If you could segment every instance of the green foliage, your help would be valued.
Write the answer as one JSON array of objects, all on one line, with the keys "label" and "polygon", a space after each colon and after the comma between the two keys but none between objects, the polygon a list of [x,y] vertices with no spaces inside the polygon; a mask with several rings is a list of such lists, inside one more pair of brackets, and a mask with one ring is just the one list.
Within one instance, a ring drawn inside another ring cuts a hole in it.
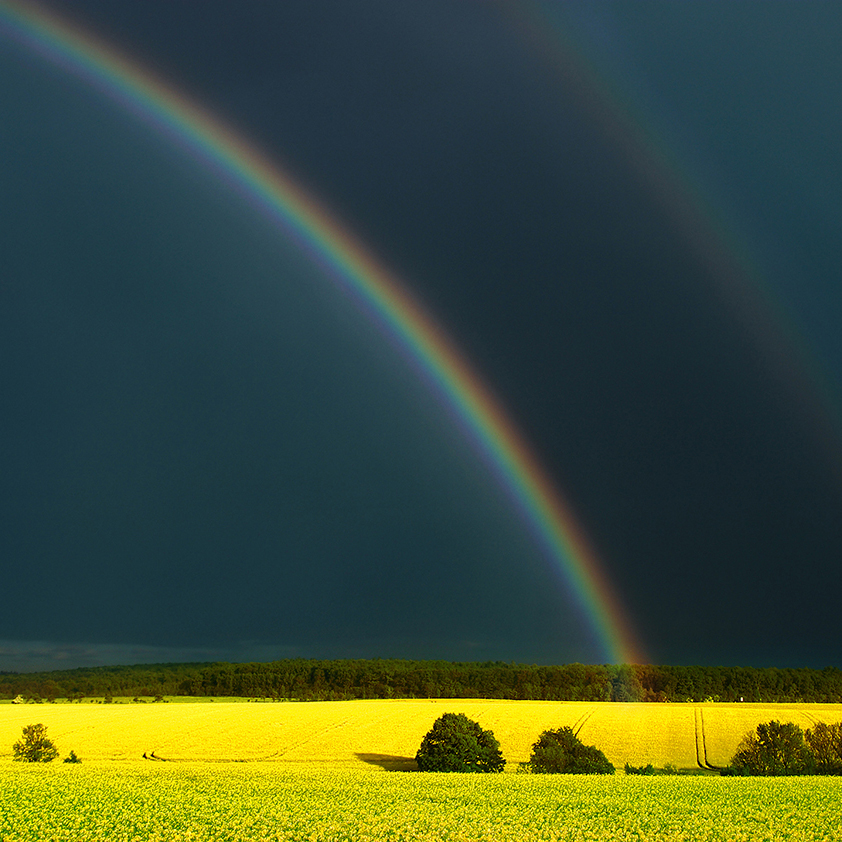
[{"label": "green foliage", "polygon": [[574,664],[542,666],[498,662],[469,663],[396,660],[316,660],[295,659],[263,663],[168,664],[101,667],[39,673],[0,673],[0,698],[36,701],[54,696],[71,699],[113,697],[226,696],[304,700],[332,700],[386,698],[482,698],[597,701],[701,701],[707,699],[729,702],[842,702],[842,669],[794,669],[636,665],[590,665]]},{"label": "green foliage", "polygon": [[651,763],[644,766],[633,766],[628,763],[626,763],[624,767],[624,772],[628,775],[644,775],[648,776],[657,774],[657,771]]},{"label": "green foliage", "polygon": [[499,744],[491,731],[482,729],[480,725],[463,714],[445,713],[436,720],[430,731],[426,734],[416,755],[416,761],[420,771],[451,772],[502,772],[505,762],[500,751]]},{"label": "green foliage", "polygon": [[644,700],[644,691],[633,666],[626,664],[608,667],[611,677],[611,701],[622,702],[635,702]]},{"label": "green foliage", "polygon": [[654,767],[651,763],[644,766],[636,766],[626,763],[624,767],[625,774],[630,775],[655,776],[656,775],[674,775],[701,774],[702,770],[679,770],[673,763],[666,763],[662,768]]},{"label": "green foliage", "polygon": [[805,732],[805,740],[813,756],[816,773],[821,774],[842,775],[842,722],[831,724],[820,722]]},{"label": "green foliage", "polygon": [[30,725],[24,727],[22,739],[14,743],[13,748],[14,760],[26,762],[50,762],[58,756],[58,752],[54,744],[46,735],[46,726],[39,723]]},{"label": "green foliage", "polygon": [[66,763],[76,764],[81,763],[81,759],[75,754],[75,751],[71,750],[68,757],[64,758],[63,762]]},{"label": "green foliage", "polygon": [[592,774],[614,774],[615,768],[600,750],[593,746],[587,746],[582,743],[570,727],[564,727],[554,730],[545,730],[533,745],[529,765],[532,772],[539,773]]},{"label": "green foliage", "polygon": [[759,723],[755,732],[748,732],[743,738],[730,764],[730,774],[767,776],[776,775],[792,775],[807,774],[814,770],[814,759],[805,741],[802,729],[795,723],[782,723],[774,720],[767,723]]}]

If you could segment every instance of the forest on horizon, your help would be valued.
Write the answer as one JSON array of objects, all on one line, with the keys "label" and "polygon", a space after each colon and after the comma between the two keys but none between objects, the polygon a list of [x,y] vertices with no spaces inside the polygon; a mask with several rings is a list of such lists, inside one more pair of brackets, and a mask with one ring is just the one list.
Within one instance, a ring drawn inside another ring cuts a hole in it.
[{"label": "forest on horizon", "polygon": [[196,697],[241,697],[289,701],[320,701],[398,698],[492,698],[518,700],[682,702],[791,702],[842,703],[842,670],[830,666],[824,669],[631,665],[585,665],[577,663],[554,666],[523,665],[500,662],[470,663],[398,660],[320,660],[296,659],[261,663],[195,663],[89,667],[60,671],[25,673],[0,672],[0,700],[20,697],[30,701],[81,700],[85,698],[189,696]]}]

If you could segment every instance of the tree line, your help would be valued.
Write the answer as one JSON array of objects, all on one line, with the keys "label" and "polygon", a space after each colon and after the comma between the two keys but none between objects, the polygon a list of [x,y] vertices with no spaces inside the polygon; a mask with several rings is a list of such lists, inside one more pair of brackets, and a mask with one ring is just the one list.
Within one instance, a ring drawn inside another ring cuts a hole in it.
[{"label": "tree line", "polygon": [[496,662],[474,663],[396,660],[321,660],[293,659],[262,663],[203,663],[113,666],[35,673],[0,673],[0,698],[50,701],[59,698],[78,700],[86,697],[227,696],[298,701],[397,698],[494,698],[518,700],[681,702],[725,701],[842,703],[842,670],[830,667],[821,670],[738,667],[567,664],[553,667]]}]

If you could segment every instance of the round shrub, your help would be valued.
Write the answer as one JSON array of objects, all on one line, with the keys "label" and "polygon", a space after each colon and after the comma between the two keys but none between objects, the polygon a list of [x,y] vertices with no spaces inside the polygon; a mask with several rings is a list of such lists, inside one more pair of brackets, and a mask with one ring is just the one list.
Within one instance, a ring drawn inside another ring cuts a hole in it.
[{"label": "round shrub", "polygon": [[426,734],[416,755],[416,761],[420,771],[449,772],[502,772],[505,762],[500,751],[499,744],[491,731],[482,729],[480,725],[463,714],[445,713],[435,721],[430,731]]},{"label": "round shrub", "polygon": [[607,759],[602,751],[593,746],[585,746],[569,726],[557,729],[544,731],[533,745],[529,765],[531,771],[537,773],[594,774],[614,774],[615,768]]}]

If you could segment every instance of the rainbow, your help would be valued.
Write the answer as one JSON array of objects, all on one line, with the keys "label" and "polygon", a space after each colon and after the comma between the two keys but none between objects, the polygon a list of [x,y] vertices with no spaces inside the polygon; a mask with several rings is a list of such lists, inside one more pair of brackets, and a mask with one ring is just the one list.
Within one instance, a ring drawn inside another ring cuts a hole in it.
[{"label": "rainbow", "polygon": [[712,291],[752,344],[784,401],[800,413],[800,418],[822,449],[837,476],[842,476],[842,401],[831,374],[817,357],[791,307],[766,280],[736,221],[728,218],[727,208],[711,191],[702,178],[695,176],[657,129],[653,119],[639,108],[629,86],[603,68],[604,60],[585,38],[577,37],[564,4],[545,0],[520,0],[516,3],[499,3],[514,36],[520,39],[530,52],[540,57],[554,84],[563,84],[566,93],[573,96],[581,112],[595,125],[638,182],[665,212],[670,224],[705,275]]},{"label": "rainbow", "polygon": [[39,56],[83,80],[183,148],[254,203],[358,301],[361,307],[421,371],[426,382],[445,402],[530,527],[536,540],[564,577],[584,612],[589,618],[610,662],[639,663],[646,661],[595,552],[565,499],[555,488],[505,413],[450,339],[405,288],[318,201],[272,161],[204,109],[96,37],[39,6],[14,0],[0,0],[0,31]]}]

